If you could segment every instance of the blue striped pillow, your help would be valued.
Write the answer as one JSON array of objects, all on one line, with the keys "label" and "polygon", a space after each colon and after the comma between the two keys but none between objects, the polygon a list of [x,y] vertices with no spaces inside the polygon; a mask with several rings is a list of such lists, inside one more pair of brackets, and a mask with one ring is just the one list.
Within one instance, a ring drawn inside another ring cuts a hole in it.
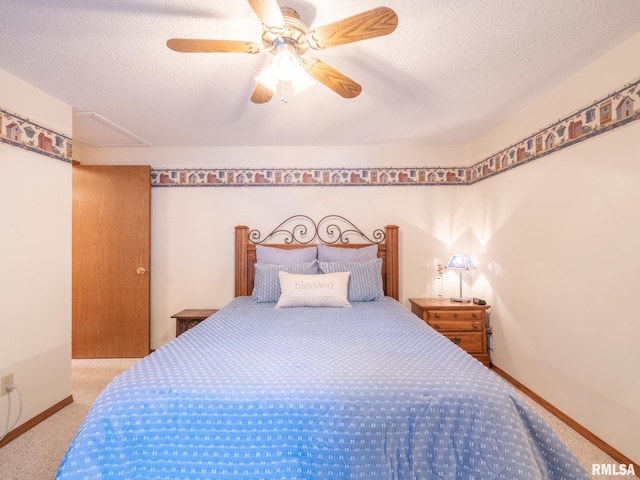
[{"label": "blue striped pillow", "polygon": [[283,265],[308,263],[317,259],[317,247],[315,246],[293,249],[287,249],[275,247],[271,247],[262,245],[256,245],[256,258],[257,263],[265,263]]},{"label": "blue striped pillow", "polygon": [[373,260],[377,258],[378,252],[378,245],[376,244],[363,247],[353,248],[340,247],[321,244],[317,245],[317,258],[319,261],[332,262],[355,262]]},{"label": "blue striped pillow", "polygon": [[373,260],[354,262],[318,262],[321,273],[352,272],[349,279],[348,296],[349,302],[355,302],[376,301],[384,298],[383,286],[381,269],[382,265],[382,258],[377,258]]},{"label": "blue striped pillow", "polygon": [[312,262],[286,265],[264,264],[255,263],[255,270],[254,286],[252,294],[253,300],[258,303],[264,303],[277,302],[281,294],[278,272],[283,271],[296,274],[305,274],[309,275],[321,273],[316,260]]}]

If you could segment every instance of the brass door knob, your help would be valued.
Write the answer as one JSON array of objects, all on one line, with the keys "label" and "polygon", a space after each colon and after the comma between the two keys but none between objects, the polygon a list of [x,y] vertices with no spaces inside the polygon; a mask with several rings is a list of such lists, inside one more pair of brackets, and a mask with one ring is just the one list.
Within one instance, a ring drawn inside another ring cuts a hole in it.
[{"label": "brass door knob", "polygon": [[142,275],[145,274],[147,270],[146,269],[142,267],[138,267],[136,271],[138,275]]}]

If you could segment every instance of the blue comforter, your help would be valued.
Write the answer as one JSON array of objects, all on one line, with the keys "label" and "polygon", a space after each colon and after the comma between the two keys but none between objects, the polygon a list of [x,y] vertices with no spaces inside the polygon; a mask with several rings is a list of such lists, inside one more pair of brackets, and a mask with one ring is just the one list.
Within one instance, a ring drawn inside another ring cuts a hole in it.
[{"label": "blue comforter", "polygon": [[378,302],[354,303],[352,308],[273,308],[273,304],[255,304],[250,297],[238,297],[219,312],[144,359],[113,380],[95,402],[64,457],[56,479],[386,479],[589,479],[589,475],[546,423],[511,386],[432,329],[390,297]]}]

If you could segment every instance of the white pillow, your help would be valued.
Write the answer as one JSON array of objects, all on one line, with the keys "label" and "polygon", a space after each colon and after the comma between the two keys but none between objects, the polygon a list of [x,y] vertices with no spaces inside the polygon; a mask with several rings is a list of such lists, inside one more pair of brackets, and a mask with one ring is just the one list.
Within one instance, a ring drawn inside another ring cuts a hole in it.
[{"label": "white pillow", "polygon": [[283,271],[278,271],[281,294],[275,308],[292,307],[352,307],[347,298],[350,272],[339,272],[327,274],[317,274],[313,275],[293,274]]}]

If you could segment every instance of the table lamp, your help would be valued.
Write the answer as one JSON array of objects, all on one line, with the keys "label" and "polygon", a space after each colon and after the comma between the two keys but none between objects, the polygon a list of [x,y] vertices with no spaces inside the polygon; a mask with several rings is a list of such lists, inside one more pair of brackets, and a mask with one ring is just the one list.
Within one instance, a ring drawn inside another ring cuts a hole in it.
[{"label": "table lamp", "polygon": [[460,288],[459,297],[452,297],[450,301],[459,302],[469,302],[471,298],[462,296],[462,270],[475,270],[475,267],[469,255],[465,254],[452,254],[447,263],[446,268],[453,270],[460,270],[459,274],[460,278]]}]

